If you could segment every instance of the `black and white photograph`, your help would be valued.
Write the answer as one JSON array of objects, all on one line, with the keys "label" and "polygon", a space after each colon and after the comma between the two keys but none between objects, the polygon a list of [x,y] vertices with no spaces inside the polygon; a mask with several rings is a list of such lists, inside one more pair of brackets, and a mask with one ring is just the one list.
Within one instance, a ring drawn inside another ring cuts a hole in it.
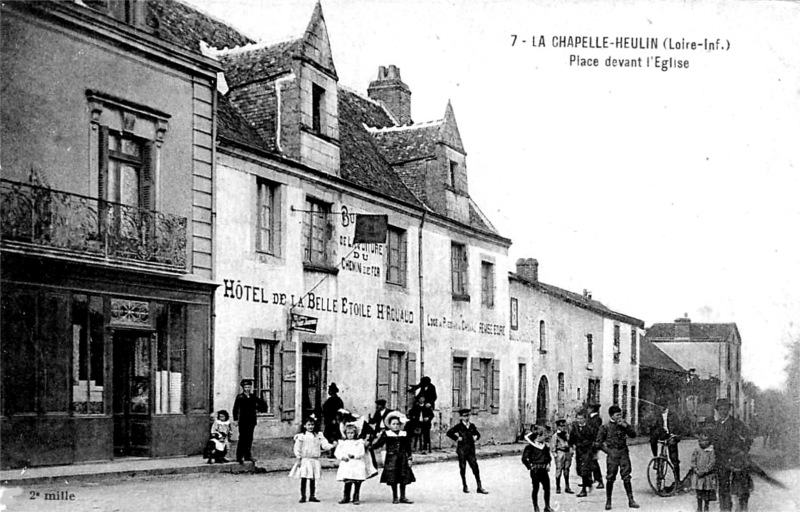
[{"label": "black and white photograph", "polygon": [[596,0],[2,0],[0,15],[0,511],[266,511],[366,510],[586,512],[635,509],[658,512],[800,512],[800,2],[787,0],[734,1]]}]

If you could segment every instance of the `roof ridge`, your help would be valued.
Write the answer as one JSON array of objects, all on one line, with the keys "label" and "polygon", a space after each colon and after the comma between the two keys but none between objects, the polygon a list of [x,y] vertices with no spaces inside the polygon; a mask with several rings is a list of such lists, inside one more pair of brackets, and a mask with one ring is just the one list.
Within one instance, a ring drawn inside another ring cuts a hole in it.
[{"label": "roof ridge", "polygon": [[[394,123],[395,125],[399,125],[399,121],[397,119],[387,107],[383,103],[368,97],[364,95],[355,89],[340,83],[338,85],[339,88],[356,96],[383,109],[384,111]],[[368,125],[364,124],[365,128]]]},{"label": "roof ridge", "polygon": [[[241,36],[254,41],[258,39],[250,34],[246,33],[241,29],[235,26],[229,22],[212,14],[200,7],[186,0],[174,0],[174,1],[183,5],[190,9],[194,10],[214,21],[224,25],[240,34]],[[76,0],[76,3],[87,5],[81,0]]]},{"label": "roof ridge", "polygon": [[266,49],[287,43],[292,43],[301,40],[303,37],[296,37],[274,42],[267,42],[261,41],[231,48],[220,49],[209,46],[209,52],[218,57],[239,55],[245,53],[253,52]]},{"label": "roof ridge", "polygon": [[383,133],[400,131],[416,129],[427,128],[443,123],[445,119],[438,119],[438,120],[422,122],[423,123],[416,123],[409,125],[403,125],[385,128],[368,128],[368,131],[373,134],[378,133]]}]

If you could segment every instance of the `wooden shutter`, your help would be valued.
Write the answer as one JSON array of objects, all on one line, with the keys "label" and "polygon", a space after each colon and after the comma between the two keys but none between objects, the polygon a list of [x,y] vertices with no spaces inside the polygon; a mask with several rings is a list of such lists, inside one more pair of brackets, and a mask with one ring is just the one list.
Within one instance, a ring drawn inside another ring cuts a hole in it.
[{"label": "wooden shutter", "polygon": [[376,399],[384,399],[389,400],[389,384],[390,380],[389,363],[389,350],[378,349],[377,354],[377,376]]},{"label": "wooden shutter", "polygon": [[480,358],[471,358],[471,387],[470,391],[471,401],[470,405],[474,413],[477,413],[480,407],[480,383],[481,379],[480,368]]},{"label": "wooden shutter", "polygon": [[240,379],[254,379],[255,349],[255,340],[251,338],[242,337],[244,338],[240,338],[240,365],[239,367]]},{"label": "wooden shutter", "polygon": [[142,144],[142,168],[140,176],[140,208],[144,210],[155,210],[155,204],[154,197],[155,189],[154,177],[155,171],[155,165],[154,161],[155,153],[153,149],[153,143],[148,141]]},{"label": "wooden shutter", "polygon": [[406,409],[410,409],[414,401],[414,394],[406,392],[409,385],[417,384],[416,363],[416,354],[412,352],[408,352],[406,361],[407,365],[407,381],[405,386],[400,390],[406,398]]},{"label": "wooden shutter", "polygon": [[285,421],[293,421],[295,417],[296,372],[296,344],[289,342],[284,342],[281,353],[281,370],[282,374],[281,385],[281,419]]},{"label": "wooden shutter", "polygon": [[272,254],[277,257],[281,257],[281,252],[282,234],[281,230],[282,226],[282,211],[281,207],[282,203],[282,186],[275,183],[273,190],[271,209],[272,225]]},{"label": "wooden shutter", "polygon": [[108,200],[108,166],[109,162],[108,157],[109,153],[108,149],[109,141],[109,132],[107,126],[100,126],[98,134],[99,147],[98,148],[98,199],[103,200]]},{"label": "wooden shutter", "polygon": [[407,269],[407,264],[408,260],[407,253],[407,232],[403,232],[398,238],[400,239],[399,252],[399,265],[400,279],[399,281],[402,286],[408,286],[407,277],[408,274]]},{"label": "wooden shutter", "polygon": [[500,360],[495,358],[492,362],[492,386],[491,409],[491,414],[498,414],[500,406]]}]

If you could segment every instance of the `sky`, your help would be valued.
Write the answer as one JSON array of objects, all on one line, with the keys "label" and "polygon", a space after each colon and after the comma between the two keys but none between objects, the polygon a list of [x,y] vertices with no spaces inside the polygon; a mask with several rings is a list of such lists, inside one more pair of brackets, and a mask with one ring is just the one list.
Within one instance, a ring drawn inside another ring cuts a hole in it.
[{"label": "sky", "polygon": [[[502,235],[512,239],[509,272],[517,258],[536,257],[541,281],[578,292],[586,289],[612,309],[643,320],[647,326],[687,315],[693,322],[735,322],[742,337],[743,376],[765,389],[783,386],[787,342],[800,338],[800,34],[800,3],[773,1],[734,2],[490,1],[322,0],[322,4],[340,84],[365,94],[380,65],[395,64],[411,90],[412,118],[418,122],[443,118],[447,101],[451,100],[467,155],[470,194]],[[316,0],[186,0],[263,43],[301,36],[309,20]],[[657,48],[615,48],[617,38],[657,38]],[[608,67],[607,58],[634,60],[642,67]],[[570,35],[585,47],[564,47]],[[711,50],[701,44],[719,40],[719,49]],[[670,65],[666,70],[655,66],[656,57]],[[699,49],[682,48],[684,43],[699,42]]]}]

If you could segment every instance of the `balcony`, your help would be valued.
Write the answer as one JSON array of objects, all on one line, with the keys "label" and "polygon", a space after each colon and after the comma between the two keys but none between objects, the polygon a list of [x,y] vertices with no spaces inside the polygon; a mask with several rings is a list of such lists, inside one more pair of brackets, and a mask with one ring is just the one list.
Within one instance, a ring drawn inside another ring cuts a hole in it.
[{"label": "balcony", "polygon": [[185,218],[37,186],[6,180],[0,180],[0,236],[3,250],[38,254],[67,259],[76,259],[110,265],[173,273],[186,273],[186,240],[187,222]]}]

